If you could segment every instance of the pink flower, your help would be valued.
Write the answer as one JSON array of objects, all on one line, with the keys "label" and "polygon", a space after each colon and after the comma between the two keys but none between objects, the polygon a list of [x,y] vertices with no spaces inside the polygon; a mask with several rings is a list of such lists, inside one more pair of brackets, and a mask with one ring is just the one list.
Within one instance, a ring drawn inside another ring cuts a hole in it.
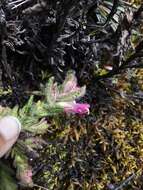
[{"label": "pink flower", "polygon": [[25,169],[27,170],[23,170],[20,174],[19,178],[20,178],[22,184],[28,186],[32,186],[33,185],[32,176],[32,170],[30,169]]},{"label": "pink flower", "polygon": [[64,108],[64,111],[67,113],[78,114],[82,115],[85,114],[89,114],[89,110],[90,106],[89,104],[83,103],[79,104],[81,103],[71,102],[61,102],[57,104]]}]

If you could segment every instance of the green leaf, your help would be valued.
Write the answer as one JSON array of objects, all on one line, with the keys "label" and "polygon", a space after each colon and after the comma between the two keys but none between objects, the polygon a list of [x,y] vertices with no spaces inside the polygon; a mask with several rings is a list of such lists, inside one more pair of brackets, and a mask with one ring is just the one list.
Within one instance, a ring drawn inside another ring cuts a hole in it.
[{"label": "green leaf", "polygon": [[0,190],[17,190],[18,188],[16,184],[16,182],[12,176],[14,174],[12,170],[12,169],[9,168],[4,164],[0,161]]}]

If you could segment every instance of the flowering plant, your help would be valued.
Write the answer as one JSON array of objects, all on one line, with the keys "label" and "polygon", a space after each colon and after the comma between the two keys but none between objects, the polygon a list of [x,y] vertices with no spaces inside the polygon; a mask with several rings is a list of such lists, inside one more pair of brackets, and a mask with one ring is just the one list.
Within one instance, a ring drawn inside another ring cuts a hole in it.
[{"label": "flowering plant", "polygon": [[85,86],[81,87],[78,87],[77,84],[77,79],[74,72],[70,71],[67,75],[62,85],[57,86],[57,85],[58,84],[53,82],[53,78],[51,78],[50,83],[47,89],[51,93],[46,92],[47,96],[47,100],[49,103],[49,105],[54,105],[57,107],[63,108],[63,111],[67,113],[83,114],[89,113],[89,104],[84,104],[76,103],[76,101],[75,100],[80,98],[80,97],[84,96],[86,91],[86,87]]},{"label": "flowering plant", "polygon": [[[81,115],[89,113],[89,104],[85,103],[77,103],[76,100],[85,95],[86,90],[86,86],[80,87],[77,86],[77,79],[74,72],[70,71],[67,75],[63,83],[64,84],[59,85],[55,82],[53,77],[49,79],[49,81],[46,86],[41,89],[42,90],[34,93],[45,97],[42,99],[35,103],[33,100],[34,96],[32,95],[27,103],[24,107],[20,109],[16,106],[16,107],[12,109],[8,108],[2,108],[1,106],[0,112],[1,116],[12,115],[21,122],[22,128],[20,127],[13,117],[8,118],[6,117],[3,122],[9,121],[14,119],[14,124],[13,130],[17,131],[19,128],[25,134],[26,138],[20,138],[14,133],[13,140],[11,136],[10,137],[11,141],[7,142],[9,144],[5,147],[5,143],[0,149],[0,153],[2,152],[2,156],[7,152],[3,152],[9,148],[6,147],[11,147],[16,140],[18,139],[17,143],[13,148],[11,152],[11,156],[14,160],[14,165],[17,169],[17,177],[22,185],[30,187],[34,186],[32,179],[32,169],[29,165],[28,160],[29,159],[27,155],[28,153],[32,153],[37,156],[39,156],[37,152],[36,153],[36,148],[44,143],[44,142],[39,135],[42,135],[47,132],[48,125],[46,120],[46,116],[58,114],[62,112],[69,114],[77,114]],[[4,131],[1,125],[0,126],[1,128],[0,133]],[[30,133],[30,136],[28,138],[27,133]],[[6,128],[6,124],[5,127]]]}]

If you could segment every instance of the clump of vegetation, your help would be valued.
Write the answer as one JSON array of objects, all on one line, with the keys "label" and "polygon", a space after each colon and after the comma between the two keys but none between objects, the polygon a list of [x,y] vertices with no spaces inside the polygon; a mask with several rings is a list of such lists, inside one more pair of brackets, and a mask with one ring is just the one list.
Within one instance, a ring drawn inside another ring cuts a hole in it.
[{"label": "clump of vegetation", "polygon": [[[17,143],[12,150],[11,157],[7,160],[2,160],[0,164],[1,170],[0,178],[3,183],[0,188],[2,190],[7,190],[13,186],[13,190],[22,188],[22,185],[17,182],[15,168],[17,168],[17,178],[20,179],[21,183],[32,188],[45,188],[49,190],[74,190],[78,189],[89,190],[100,190],[107,189],[111,190],[128,189],[142,189],[143,186],[142,181],[142,152],[143,144],[142,140],[143,120],[143,53],[142,28],[143,20],[142,16],[143,12],[143,5],[141,1],[105,0],[83,0],[47,1],[25,0],[13,1],[7,0],[1,2],[1,7],[0,11],[1,17],[0,23],[1,27],[0,35],[1,59],[1,103],[2,107],[1,116],[9,113],[18,117],[22,121],[24,129],[29,132],[22,132]],[[65,96],[63,87],[54,83],[52,78],[47,87],[47,81],[51,76],[55,77],[58,84],[62,84],[68,70],[74,70],[76,75],[68,73],[66,81],[69,81]],[[83,117],[82,113],[87,113],[89,110],[89,105],[85,104],[80,107],[73,99],[86,94],[81,100],[90,104],[90,114]],[[76,76],[80,86],[86,85],[87,90],[85,94],[85,87],[81,88],[77,87]],[[71,114],[69,115],[61,114],[58,116],[53,114],[63,111]],[[72,112],[81,114],[71,115]],[[26,102],[32,94],[30,101]],[[13,160],[15,165],[12,166]],[[66,105],[66,109],[62,106]]]},{"label": "clump of vegetation", "polygon": [[[10,115],[17,117],[22,124],[22,129],[23,137],[18,140],[17,144],[12,151],[11,156],[14,160],[14,165],[17,170],[17,177],[22,185],[26,186],[31,187],[35,186],[32,180],[32,170],[28,163],[28,159],[34,159],[29,154],[33,154],[35,158],[39,157],[38,149],[42,149],[46,142],[47,141],[42,140],[42,135],[46,134],[49,126],[46,120],[46,117],[56,115],[62,112],[69,114],[78,114],[82,115],[88,113],[89,113],[89,105],[87,104],[75,103],[75,99],[79,98],[85,94],[85,87],[77,87],[77,81],[75,76],[73,72],[69,72],[62,85],[57,85],[57,83],[54,83],[54,78],[49,79],[49,81],[42,91],[35,92],[35,94],[43,96],[42,102],[40,100],[36,103],[34,103],[32,95],[28,102],[23,108],[18,110],[17,106],[12,109],[5,108],[1,107],[1,116]],[[2,182],[5,177],[5,171],[3,176],[1,174],[1,178]],[[5,185],[5,181],[3,185],[2,183],[1,185],[3,189]],[[12,179],[8,174],[8,178]],[[2,166],[1,170],[3,168],[3,164]]]}]

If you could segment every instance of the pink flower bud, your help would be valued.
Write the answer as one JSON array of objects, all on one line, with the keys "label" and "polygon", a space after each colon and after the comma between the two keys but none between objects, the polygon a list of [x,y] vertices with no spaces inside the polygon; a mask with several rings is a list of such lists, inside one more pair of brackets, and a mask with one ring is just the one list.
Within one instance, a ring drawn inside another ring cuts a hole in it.
[{"label": "pink flower bud", "polygon": [[77,84],[77,80],[75,76],[73,75],[71,79],[67,81],[64,87],[64,93],[68,93],[76,90],[77,88],[78,90]]},{"label": "pink flower bud", "polygon": [[33,186],[32,175],[32,170],[31,169],[27,169],[22,171],[19,173],[18,179],[20,179],[20,180],[22,184],[22,185],[32,187]]}]

